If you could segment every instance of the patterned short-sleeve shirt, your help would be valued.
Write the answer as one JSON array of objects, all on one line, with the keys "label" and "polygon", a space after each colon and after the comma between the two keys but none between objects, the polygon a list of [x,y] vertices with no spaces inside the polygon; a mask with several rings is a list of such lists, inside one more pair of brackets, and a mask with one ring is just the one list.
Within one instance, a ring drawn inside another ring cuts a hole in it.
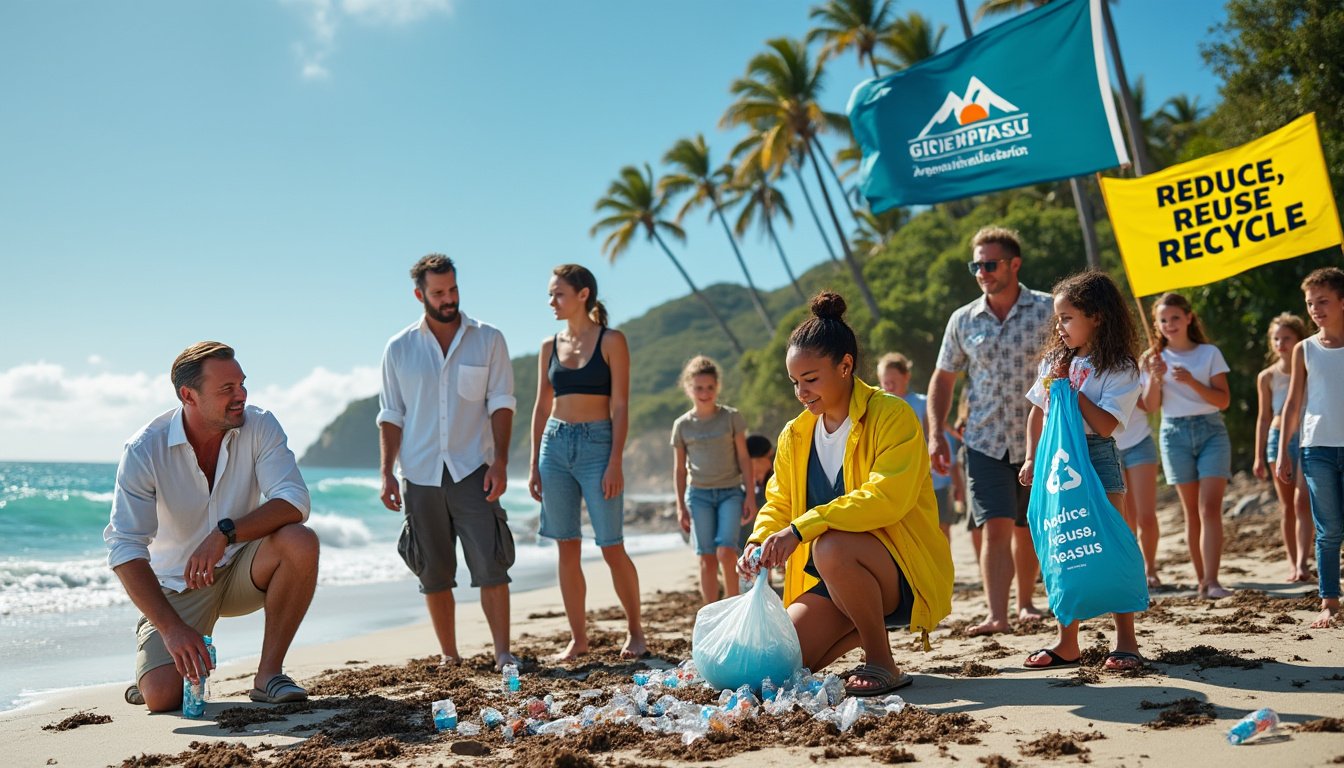
[{"label": "patterned short-sleeve shirt", "polygon": [[1006,453],[1010,462],[1019,463],[1025,459],[1026,421],[1031,405],[1024,395],[1033,385],[1040,352],[1054,315],[1052,296],[1019,284],[1021,290],[1015,304],[1001,324],[983,296],[954,311],[946,327],[936,367],[951,372],[968,371],[969,413],[964,442],[968,447],[988,456],[1001,459]]}]

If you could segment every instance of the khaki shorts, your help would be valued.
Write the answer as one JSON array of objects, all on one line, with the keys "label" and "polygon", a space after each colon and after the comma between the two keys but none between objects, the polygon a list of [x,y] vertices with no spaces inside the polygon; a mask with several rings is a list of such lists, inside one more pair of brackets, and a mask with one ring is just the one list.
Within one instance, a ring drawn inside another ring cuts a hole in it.
[{"label": "khaki shorts", "polygon": [[[216,569],[214,583],[205,587],[178,592],[164,588],[163,593],[175,611],[184,622],[202,634],[211,634],[217,620],[222,616],[237,616],[251,613],[264,607],[265,592],[256,587],[251,578],[251,565],[262,540],[258,539],[244,545],[226,567]],[[159,667],[174,664],[174,660],[167,650],[157,629],[146,617],[141,616],[136,628],[138,643],[135,676],[137,683],[148,672]]]},{"label": "khaki shorts", "polygon": [[511,583],[508,571],[515,561],[515,547],[505,511],[498,501],[487,501],[483,485],[487,466],[483,465],[455,484],[445,468],[440,486],[420,486],[405,480],[403,494],[406,516],[397,549],[408,567],[419,579],[421,592],[427,594],[448,590],[456,586],[457,542],[461,542],[473,588]]}]

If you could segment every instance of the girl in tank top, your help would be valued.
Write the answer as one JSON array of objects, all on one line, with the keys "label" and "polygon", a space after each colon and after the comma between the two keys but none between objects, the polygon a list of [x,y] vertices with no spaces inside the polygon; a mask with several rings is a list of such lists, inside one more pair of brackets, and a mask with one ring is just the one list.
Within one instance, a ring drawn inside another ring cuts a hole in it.
[{"label": "girl in tank top", "polygon": [[1321,611],[1310,627],[1323,629],[1334,625],[1340,606],[1340,550],[1344,532],[1344,389],[1338,383],[1344,379],[1344,271],[1335,266],[1314,270],[1302,283],[1309,317],[1321,329],[1298,345],[1292,353],[1290,386],[1282,415],[1276,477],[1283,482],[1291,482],[1294,471],[1288,451],[1291,440],[1301,432],[1301,466],[1308,486],[1316,535],[1316,551]]},{"label": "girl in tank top", "polygon": [[[1262,480],[1269,479],[1278,458],[1281,429],[1281,413],[1288,393],[1292,350],[1307,336],[1305,322],[1292,313],[1283,313],[1271,321],[1268,332],[1270,365],[1257,376],[1258,406],[1254,474]],[[1296,471],[1300,450],[1298,441],[1295,437],[1289,444],[1287,457],[1294,468],[1294,479],[1287,483],[1273,479],[1281,510],[1281,530],[1289,566],[1288,582],[1309,581],[1311,577],[1308,562],[1314,534],[1305,479],[1301,472]]]}]

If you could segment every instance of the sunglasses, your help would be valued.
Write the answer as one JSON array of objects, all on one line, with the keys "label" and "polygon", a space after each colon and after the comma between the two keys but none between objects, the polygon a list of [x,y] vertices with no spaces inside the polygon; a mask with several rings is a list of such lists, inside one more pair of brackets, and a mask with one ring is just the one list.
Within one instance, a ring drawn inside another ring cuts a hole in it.
[{"label": "sunglasses", "polygon": [[1011,257],[998,259],[981,261],[980,262],[974,261],[967,262],[967,266],[970,274],[975,275],[982,269],[988,273],[992,273],[996,272],[1000,264],[1010,260]]}]

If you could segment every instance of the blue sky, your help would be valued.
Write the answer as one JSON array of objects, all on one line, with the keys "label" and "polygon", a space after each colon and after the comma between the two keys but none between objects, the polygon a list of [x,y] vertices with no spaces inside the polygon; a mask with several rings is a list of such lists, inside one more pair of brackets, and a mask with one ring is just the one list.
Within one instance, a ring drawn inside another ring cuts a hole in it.
[{"label": "blue sky", "polygon": [[[173,401],[165,371],[178,350],[210,337],[235,345],[252,385],[252,402],[276,410],[300,452],[348,400],[376,392],[376,369],[385,339],[418,316],[406,270],[423,253],[442,250],[458,262],[464,310],[503,329],[513,355],[525,354],[556,329],[543,295],[551,266],[573,260],[592,267],[616,323],[687,291],[663,255],[641,241],[612,266],[589,235],[593,204],[623,164],[656,162],[676,139],[702,132],[721,160],[736,138],[717,129],[731,82],[768,37],[806,34],[811,0],[733,0],[519,2],[515,0],[249,0],[236,2],[11,0],[0,4],[0,239],[0,459],[116,460],[123,438]],[[1123,0],[1113,10],[1130,76],[1145,76],[1150,108],[1179,92],[1215,103],[1217,83],[1198,55],[1198,44],[1225,14],[1215,0]],[[743,279],[721,235],[695,216],[679,254],[699,285]],[[784,245],[799,272],[826,257],[798,199],[798,225]],[[863,73],[849,55],[830,66],[824,106],[839,111]],[[758,284],[771,289],[786,282],[777,258],[752,235],[744,251]],[[917,10],[948,26],[944,48],[962,41],[954,0],[905,0],[897,11]]]}]

